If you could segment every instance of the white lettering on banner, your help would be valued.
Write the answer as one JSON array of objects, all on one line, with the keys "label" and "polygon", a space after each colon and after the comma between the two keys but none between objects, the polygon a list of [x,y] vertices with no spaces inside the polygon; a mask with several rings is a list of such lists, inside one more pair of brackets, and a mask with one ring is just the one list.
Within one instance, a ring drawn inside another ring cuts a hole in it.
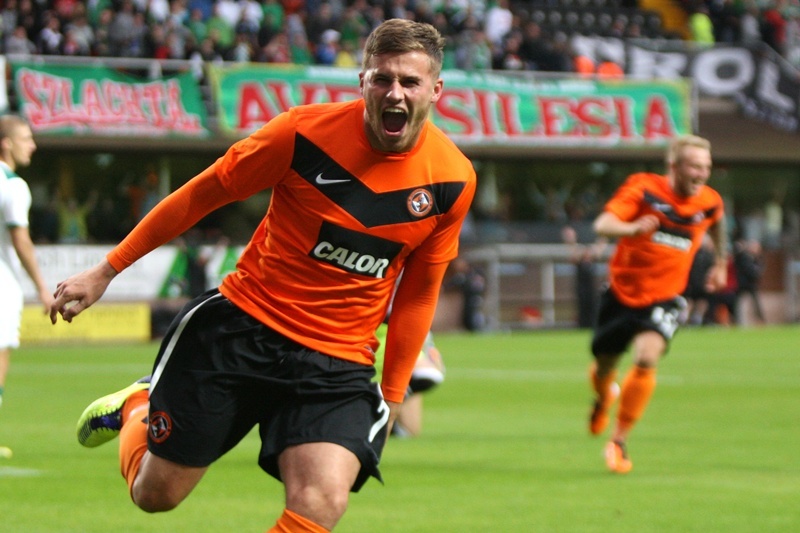
[{"label": "white lettering on banner", "polygon": [[715,96],[730,95],[744,89],[754,79],[755,66],[751,53],[745,48],[715,48],[698,54],[692,65],[691,77],[696,82],[701,93]]},{"label": "white lettering on banner", "polygon": [[686,68],[688,63],[688,59],[684,54],[676,53],[669,53],[652,51],[636,47],[632,47],[630,51],[630,60],[628,73],[635,77],[665,79],[676,79],[681,77]]},{"label": "white lettering on banner", "polygon": [[780,93],[777,88],[780,77],[780,73],[778,69],[778,65],[773,63],[763,62],[761,65],[759,77],[756,90],[756,95],[765,102],[778,108],[787,113],[794,113],[795,109],[795,105],[791,98]]},{"label": "white lettering on banner", "polygon": [[691,78],[701,95],[732,97],[740,104],[746,116],[769,123],[778,128],[790,131],[798,131],[800,120],[796,99],[800,99],[800,84],[793,68],[781,57],[764,45],[754,47],[716,46],[700,49],[687,47],[682,43],[666,43],[667,49],[655,49],[653,43],[644,41],[623,41],[619,39],[579,36],[571,41],[576,52],[597,61],[610,57],[602,51],[615,42],[625,47],[627,62],[618,61],[629,77],[645,79],[676,79],[684,77]]}]

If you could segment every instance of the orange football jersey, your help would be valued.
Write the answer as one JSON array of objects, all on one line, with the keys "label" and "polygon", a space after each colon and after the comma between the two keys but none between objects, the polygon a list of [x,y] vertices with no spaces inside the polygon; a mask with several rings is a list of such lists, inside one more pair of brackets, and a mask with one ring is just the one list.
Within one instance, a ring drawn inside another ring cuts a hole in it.
[{"label": "orange football jersey", "polygon": [[686,286],[693,259],[708,228],[724,216],[723,202],[719,194],[708,186],[704,186],[696,196],[682,197],[673,192],[667,177],[650,173],[637,173],[630,176],[607,203],[605,209],[625,221],[631,221],[647,214],[654,214],[659,218],[660,228],[648,234],[620,238],[610,262],[610,286],[616,297],[624,304],[633,307],[644,307],[653,303],[670,299],[682,293]]},{"label": "orange football jersey", "polygon": [[476,182],[472,164],[437,127],[428,122],[416,147],[411,152],[399,154],[372,150],[364,131],[364,100],[346,103],[299,106],[279,116],[251,136],[235,144],[213,167],[220,182],[232,195],[243,198],[271,186],[273,190],[270,208],[239,260],[236,271],[223,281],[221,292],[248,313],[274,329],[308,347],[333,356],[368,364],[374,363],[375,331],[385,316],[396,281],[409,254],[431,263],[445,263],[456,257],[461,224],[471,204]]}]

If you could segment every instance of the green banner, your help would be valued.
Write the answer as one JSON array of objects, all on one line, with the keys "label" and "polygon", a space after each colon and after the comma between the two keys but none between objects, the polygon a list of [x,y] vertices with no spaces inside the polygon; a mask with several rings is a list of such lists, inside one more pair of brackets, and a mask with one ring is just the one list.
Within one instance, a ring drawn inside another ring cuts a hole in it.
[{"label": "green banner", "polygon": [[155,137],[184,137],[199,138],[209,136],[206,113],[198,84],[190,73],[167,76],[154,80],[145,80],[102,66],[43,65],[23,62],[11,62],[12,75],[20,113],[28,119],[35,133],[41,134]]},{"label": "green banner", "polygon": [[[451,71],[442,74],[445,84],[444,93],[433,111],[432,120],[460,146],[565,146],[588,147],[597,146],[620,147],[664,145],[669,138],[692,131],[695,103],[689,80],[608,80],[584,78],[541,79],[494,72]],[[311,103],[345,101],[360,97],[357,70],[326,67],[241,65],[232,67],[210,66],[210,77],[217,104],[217,116],[221,132],[238,137],[245,136],[292,106]]]}]

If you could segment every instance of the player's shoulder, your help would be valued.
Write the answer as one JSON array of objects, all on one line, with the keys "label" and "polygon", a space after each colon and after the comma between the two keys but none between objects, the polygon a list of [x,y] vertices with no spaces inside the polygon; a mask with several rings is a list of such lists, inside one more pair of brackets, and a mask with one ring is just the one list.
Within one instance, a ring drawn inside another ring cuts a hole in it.
[{"label": "player's shoulder", "polygon": [[474,167],[471,161],[443,131],[431,122],[427,124],[428,130],[426,138],[426,151],[429,157],[434,159],[439,167],[448,169],[448,174],[453,180],[464,181],[472,181],[476,179]]},{"label": "player's shoulder", "polygon": [[667,181],[664,176],[658,174],[647,172],[639,172],[628,175],[624,181],[616,190],[615,196],[619,198],[623,197],[628,198],[634,197],[639,198],[647,191],[669,193],[669,189]]},{"label": "player's shoulder", "polygon": [[721,205],[723,204],[723,200],[721,194],[713,188],[707,185],[702,188],[697,196],[698,202],[708,205],[713,206],[718,204]]},{"label": "player's shoulder", "polygon": [[358,100],[354,100],[343,102],[330,102],[310,104],[304,104],[293,107],[288,111],[297,119],[313,120],[322,117],[327,120],[333,117],[347,115],[357,109],[363,104]]},{"label": "player's shoulder", "polygon": [[628,176],[625,182],[625,185],[650,186],[660,187],[666,185],[668,182],[665,176],[651,172],[636,172]]}]

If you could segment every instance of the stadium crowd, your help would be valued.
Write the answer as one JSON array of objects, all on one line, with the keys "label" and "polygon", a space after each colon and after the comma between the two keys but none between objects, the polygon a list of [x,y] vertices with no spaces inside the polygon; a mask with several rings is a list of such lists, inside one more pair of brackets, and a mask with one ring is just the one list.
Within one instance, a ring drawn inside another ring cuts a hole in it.
[{"label": "stadium crowd", "polygon": [[[512,3],[506,0],[81,0],[5,0],[0,15],[0,53],[27,54],[309,64],[351,67],[360,64],[359,51],[367,34],[386,18],[405,18],[430,22],[448,39],[445,68],[520,70],[567,72],[576,70],[566,28],[544,24],[532,16],[535,6],[554,7],[587,4],[576,0],[535,0]],[[687,38],[701,42],[746,43],[760,39],[786,55],[800,42],[800,0],[679,0],[688,14]],[[603,34],[624,38],[637,38],[645,35],[639,18],[624,16],[615,18]],[[639,3],[634,0],[605,0],[606,6],[635,12]],[[676,33],[662,32],[661,37],[676,38]]]}]

